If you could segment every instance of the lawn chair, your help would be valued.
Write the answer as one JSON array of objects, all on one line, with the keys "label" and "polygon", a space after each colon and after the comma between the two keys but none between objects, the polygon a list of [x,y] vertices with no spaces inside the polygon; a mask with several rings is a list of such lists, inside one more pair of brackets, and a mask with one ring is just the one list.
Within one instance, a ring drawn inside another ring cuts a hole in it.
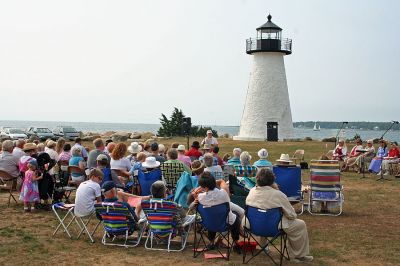
[{"label": "lawn chair", "polygon": [[161,179],[162,173],[160,169],[157,168],[151,171],[145,172],[144,172],[141,170],[139,170],[138,175],[138,180],[140,187],[140,195],[142,196],[146,196],[151,195],[151,193],[150,189],[152,184],[157,181]]},{"label": "lawn chair", "polygon": [[232,165],[226,164],[228,165],[224,165],[223,167],[224,181],[228,181],[229,180],[229,176],[232,175],[233,177],[234,173],[234,166]]},{"label": "lawn chair", "polygon": [[52,210],[56,217],[59,222],[59,223],[52,235],[54,237],[62,226],[64,233],[66,233],[70,239],[72,239],[72,235],[69,230],[70,225],[74,222],[76,218],[73,211],[74,209],[75,204],[67,204],[60,202],[52,205]]},{"label": "lawn chair", "polygon": [[229,183],[230,197],[231,201],[244,209],[246,204],[246,199],[249,193],[249,189],[246,188],[242,183],[237,180],[236,176],[229,175]]},{"label": "lawn chair", "polygon": [[161,172],[162,170],[162,175],[166,183],[167,188],[173,192],[180,177],[185,170],[183,164],[181,163],[169,162],[165,162],[160,165]]},{"label": "lawn chair", "polygon": [[[196,218],[200,214],[201,220],[195,222],[194,248],[194,252],[193,256],[194,258],[208,250],[207,245],[205,238],[206,231],[215,232],[217,233],[215,239],[221,238],[227,241],[226,253],[223,253],[221,249],[217,245],[216,248],[221,258],[229,261],[230,254],[233,244],[230,239],[230,226],[228,221],[228,217],[230,210],[229,203],[223,203],[218,205],[212,206],[203,206],[202,204],[198,204],[196,212]],[[201,235],[198,239],[197,234]],[[203,247],[199,248],[201,244]]]},{"label": "lawn chair", "polygon": [[57,168],[59,169],[55,185],[54,193],[53,198],[54,201],[57,202],[64,199],[65,203],[71,203],[70,199],[69,199],[71,194],[75,189],[76,191],[76,187],[70,186],[69,185],[70,178],[70,174],[68,170],[69,165],[69,161],[63,160],[65,161],[58,161],[57,163],[59,167]]},{"label": "lawn chair", "polygon": [[273,166],[273,172],[275,175],[275,182],[279,185],[279,190],[285,194],[290,202],[294,204],[300,203],[302,209],[298,213],[300,216],[304,211],[304,196],[302,191],[301,174],[301,168],[297,166]]},{"label": "lawn chair", "polygon": [[96,216],[96,212],[94,210],[94,212],[86,216],[79,216],[74,213],[75,219],[77,222],[78,226],[80,229],[80,231],[77,237],[78,240],[80,238],[82,234],[86,234],[90,241],[93,243],[95,242],[93,238],[93,236],[101,223],[101,221],[98,221],[92,232],[90,232],[88,227],[94,215],[95,216]]},{"label": "lawn chair", "polygon": [[[158,199],[151,199],[153,200],[142,201],[141,205],[147,219],[148,227],[148,236],[145,243],[145,248],[151,250],[165,250],[169,252],[174,251],[181,251],[185,248],[188,236],[195,217],[194,215],[187,216],[185,221],[180,225],[175,219],[178,214],[178,206],[175,202]],[[180,236],[180,247],[176,249],[171,248],[172,239],[177,236]],[[167,244],[167,248],[158,248],[154,247],[154,242]]]},{"label": "lawn chair", "polygon": [[[137,221],[137,218],[135,214],[131,212],[127,206],[117,202],[103,202],[95,205],[96,213],[101,217],[104,229],[104,233],[102,239],[102,244],[105,245],[117,246],[130,247],[135,247],[139,244],[142,237],[145,226],[144,223],[145,220]],[[119,237],[123,237],[124,241],[123,244],[113,242]],[[129,236],[132,236],[135,231],[138,233],[136,239],[129,239]],[[111,243],[106,242],[109,239],[111,239]]]},{"label": "lawn chair", "polygon": [[[289,259],[288,250],[286,245],[287,235],[282,229],[282,217],[283,213],[281,208],[275,208],[267,210],[257,208],[250,206],[246,206],[245,211],[245,217],[244,231],[245,233],[244,242],[243,263],[246,264],[262,252],[266,254],[276,266],[278,264],[270,254],[269,249],[270,247],[274,247],[280,254],[280,261],[279,265],[282,265],[283,258]],[[247,253],[251,242],[256,242],[260,249],[255,252],[251,250],[251,257],[246,260]],[[261,237],[265,238],[266,242],[264,245],[257,240],[257,237]],[[275,239],[280,239],[280,249],[274,243]],[[285,252],[287,256],[285,257]]]},{"label": "lawn chair", "polygon": [[247,166],[239,165],[235,165],[234,168],[234,174],[237,179],[238,182],[242,184],[247,190],[249,190],[255,186],[256,182],[255,178],[257,173],[257,167],[248,165]]},{"label": "lawn chair", "polygon": [[[317,215],[330,215],[337,216],[341,214],[342,212],[344,198],[342,192],[343,188],[340,181],[340,166],[338,160],[312,160],[310,164],[310,184],[309,207],[308,209],[310,214]],[[327,212],[325,213],[313,211],[313,202],[328,203],[336,203],[339,205],[339,209],[338,213],[331,213]]]},{"label": "lawn chair", "polygon": [[215,171],[211,171],[210,173],[215,179],[216,180],[224,179],[224,173],[222,172]]},{"label": "lawn chair", "polygon": [[16,191],[17,183],[18,178],[21,178],[19,177],[15,177],[11,176],[8,172],[1,170],[0,171],[0,190],[3,190],[8,192],[9,193],[8,200],[8,205],[7,205],[9,208],[11,201],[11,197],[17,204],[17,201],[13,194],[12,195],[13,191]]},{"label": "lawn chair", "polygon": [[303,150],[296,150],[293,155],[290,159],[294,161],[297,166],[297,161],[301,162],[304,161],[304,155],[305,151]]}]

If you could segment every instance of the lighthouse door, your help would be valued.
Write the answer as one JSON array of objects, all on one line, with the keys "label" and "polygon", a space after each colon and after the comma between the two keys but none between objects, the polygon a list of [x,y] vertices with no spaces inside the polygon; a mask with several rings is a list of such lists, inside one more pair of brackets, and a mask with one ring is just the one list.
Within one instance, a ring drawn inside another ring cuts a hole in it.
[{"label": "lighthouse door", "polygon": [[278,141],[278,123],[276,122],[267,122],[267,141]]}]

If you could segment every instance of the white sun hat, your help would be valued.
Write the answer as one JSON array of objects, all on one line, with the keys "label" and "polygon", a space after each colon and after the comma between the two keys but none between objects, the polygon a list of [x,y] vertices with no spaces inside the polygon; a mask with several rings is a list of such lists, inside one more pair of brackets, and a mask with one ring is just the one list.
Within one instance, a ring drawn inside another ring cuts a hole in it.
[{"label": "white sun hat", "polygon": [[282,162],[287,162],[291,163],[292,161],[290,159],[289,154],[281,154],[280,159],[279,159],[275,161]]},{"label": "white sun hat", "polygon": [[156,158],[151,156],[152,157],[148,157],[144,160],[146,161],[142,163],[142,167],[147,168],[155,168],[160,166],[160,162],[155,160],[157,159]]}]

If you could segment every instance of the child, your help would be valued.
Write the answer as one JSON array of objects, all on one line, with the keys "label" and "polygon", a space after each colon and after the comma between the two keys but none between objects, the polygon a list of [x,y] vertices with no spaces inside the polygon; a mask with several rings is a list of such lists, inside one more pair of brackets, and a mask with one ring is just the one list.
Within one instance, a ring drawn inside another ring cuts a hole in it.
[{"label": "child", "polygon": [[40,174],[36,171],[38,168],[38,164],[36,160],[32,158],[29,162],[28,166],[28,170],[25,172],[25,176],[21,190],[20,198],[24,203],[24,208],[25,212],[35,211],[35,203],[40,202],[39,192],[38,185],[38,180],[42,179],[42,175]]}]

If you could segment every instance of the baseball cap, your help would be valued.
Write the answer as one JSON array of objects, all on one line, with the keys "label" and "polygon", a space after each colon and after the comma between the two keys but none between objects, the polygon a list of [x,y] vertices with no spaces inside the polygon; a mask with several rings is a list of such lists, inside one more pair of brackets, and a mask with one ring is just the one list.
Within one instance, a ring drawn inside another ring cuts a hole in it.
[{"label": "baseball cap", "polygon": [[155,143],[152,143],[150,147],[152,151],[157,151],[158,149],[158,143],[154,142]]},{"label": "baseball cap", "polygon": [[108,157],[104,154],[99,154],[96,159],[98,161],[107,161],[108,163]]},{"label": "baseball cap", "polygon": [[181,145],[178,146],[177,150],[180,151],[185,151],[185,146],[181,144]]},{"label": "baseball cap", "polygon": [[112,181],[107,181],[103,183],[102,187],[102,191],[105,192],[106,192],[114,188],[116,188],[116,186],[114,182]]}]

